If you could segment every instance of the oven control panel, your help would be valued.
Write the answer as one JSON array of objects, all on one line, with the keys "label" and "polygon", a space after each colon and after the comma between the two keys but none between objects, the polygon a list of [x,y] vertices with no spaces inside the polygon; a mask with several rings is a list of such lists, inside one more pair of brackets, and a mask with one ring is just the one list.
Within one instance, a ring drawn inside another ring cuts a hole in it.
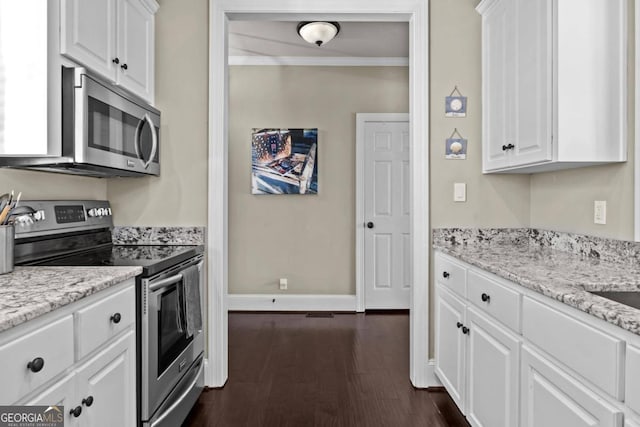
[{"label": "oven control panel", "polygon": [[87,230],[99,228],[113,228],[112,211],[108,201],[93,201],[77,200],[75,201],[22,201],[20,206],[30,206],[36,213],[15,218],[15,227],[16,239],[30,237],[45,234],[63,233],[72,231]]}]

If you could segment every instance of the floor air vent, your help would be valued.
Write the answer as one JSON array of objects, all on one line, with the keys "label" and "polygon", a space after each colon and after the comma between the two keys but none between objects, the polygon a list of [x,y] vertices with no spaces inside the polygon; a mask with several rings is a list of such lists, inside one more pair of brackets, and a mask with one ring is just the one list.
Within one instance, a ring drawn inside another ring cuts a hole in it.
[{"label": "floor air vent", "polygon": [[306,315],[307,318],[333,318],[334,316],[332,312],[308,312]]}]

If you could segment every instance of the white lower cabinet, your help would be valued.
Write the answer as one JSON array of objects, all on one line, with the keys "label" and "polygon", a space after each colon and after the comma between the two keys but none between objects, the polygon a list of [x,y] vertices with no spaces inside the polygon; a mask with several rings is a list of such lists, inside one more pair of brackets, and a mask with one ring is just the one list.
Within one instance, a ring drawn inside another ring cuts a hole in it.
[{"label": "white lower cabinet", "polygon": [[70,413],[70,409],[75,407],[76,399],[76,383],[74,375],[71,374],[56,382],[56,384],[48,388],[36,396],[22,403],[26,405],[55,406],[63,406],[65,410],[63,415],[64,419],[64,426],[71,427],[77,425],[77,419]]},{"label": "white lower cabinet", "polygon": [[457,405],[466,415],[472,425],[480,427],[512,427],[517,424],[519,351],[520,343],[517,336],[473,307],[466,304],[442,285],[437,286],[436,317],[436,373]]},{"label": "white lower cabinet", "polygon": [[521,398],[522,406],[521,427],[547,427],[551,426],[574,427],[621,427],[623,420],[623,412],[603,399],[591,390],[565,373],[563,370],[525,344],[522,351],[522,375]]},{"label": "white lower cabinet", "polygon": [[605,322],[585,315],[572,308],[474,267],[436,251],[436,265],[457,265],[459,281],[467,286],[451,286],[451,276],[436,274],[435,327],[435,373],[472,426],[483,427],[640,427],[640,338]]},{"label": "white lower cabinet", "polygon": [[486,427],[512,427],[517,425],[518,411],[518,378],[520,354],[520,341],[517,336],[503,327],[499,323],[484,316],[474,308],[468,307],[466,313],[466,325],[468,325],[468,367],[467,371],[468,385],[468,395],[466,409],[467,418],[472,425]]},{"label": "white lower cabinet", "polygon": [[[91,296],[8,331],[0,334],[0,354],[10,355],[7,362],[18,362],[0,366],[2,378],[14,379],[11,387],[4,387],[12,393],[0,393],[0,405],[14,404],[64,406],[64,426],[75,426],[108,427],[115,426],[132,427],[137,425],[136,402],[136,345],[133,303],[135,280],[131,280]],[[35,373],[27,369],[27,363],[38,355],[43,360]],[[90,330],[99,333],[100,340],[84,338]],[[57,339],[57,343],[51,343],[41,338],[51,335]],[[48,373],[39,383],[31,378]],[[84,321],[74,323],[73,317]],[[15,375],[25,375],[24,379]],[[13,371],[19,373],[9,375]]]},{"label": "white lower cabinet", "polygon": [[104,350],[100,352],[76,371],[78,387],[78,398],[77,405],[82,405],[82,412],[79,419],[83,420],[82,424],[97,427],[122,426],[133,425],[136,417],[135,394],[136,387],[135,364],[135,333],[131,331]]},{"label": "white lower cabinet", "polygon": [[464,411],[464,391],[466,344],[466,338],[462,331],[465,312],[465,303],[441,285],[437,285],[438,297],[436,301],[436,344],[435,353],[436,361],[435,372],[443,383],[451,397],[460,409]]}]

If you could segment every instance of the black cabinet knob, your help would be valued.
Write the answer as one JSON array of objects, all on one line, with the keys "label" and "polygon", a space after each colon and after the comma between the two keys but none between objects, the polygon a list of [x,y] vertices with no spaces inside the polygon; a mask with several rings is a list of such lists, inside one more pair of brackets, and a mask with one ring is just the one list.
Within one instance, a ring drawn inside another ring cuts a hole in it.
[{"label": "black cabinet knob", "polygon": [[463,334],[468,334],[470,331],[470,329],[465,326],[463,326],[462,329]]},{"label": "black cabinet knob", "polygon": [[127,64],[125,63],[126,64],[122,64],[121,67],[123,70],[127,70],[128,68]]},{"label": "black cabinet knob", "polygon": [[502,150],[505,151],[508,149],[506,145],[502,145]]},{"label": "black cabinet knob", "polygon": [[120,313],[116,313],[112,315],[110,319],[113,323],[118,324],[121,320],[121,315]]},{"label": "black cabinet knob", "polygon": [[373,222],[369,222],[366,224],[367,228],[371,229],[374,228],[374,224]]},{"label": "black cabinet knob", "polygon": [[444,278],[448,278],[450,277],[450,273],[446,272],[445,270],[442,275],[443,275]]},{"label": "black cabinet knob", "polygon": [[44,366],[44,359],[40,357],[37,357],[31,361],[27,364],[27,368],[31,370],[31,372],[36,373],[40,371],[41,371]]},{"label": "black cabinet knob", "polygon": [[93,396],[87,396],[89,397],[85,398],[82,400],[82,404],[88,407],[89,407],[93,404],[94,400]]},{"label": "black cabinet knob", "polygon": [[485,302],[490,302],[490,296],[488,294],[484,293],[482,293],[481,298],[482,301]]},{"label": "black cabinet knob", "polygon": [[119,57],[118,59],[117,57],[113,59],[112,62],[117,65],[118,64],[120,63]]},{"label": "black cabinet knob", "polygon": [[511,143],[507,145],[502,145],[502,150],[505,151],[515,148],[514,144]]},{"label": "black cabinet knob", "polygon": [[456,326],[458,327],[456,328],[460,328],[464,325],[460,322],[457,322]]},{"label": "black cabinet knob", "polygon": [[78,417],[80,416],[82,412],[82,407],[80,406],[78,406],[70,410],[70,414],[77,418]]}]

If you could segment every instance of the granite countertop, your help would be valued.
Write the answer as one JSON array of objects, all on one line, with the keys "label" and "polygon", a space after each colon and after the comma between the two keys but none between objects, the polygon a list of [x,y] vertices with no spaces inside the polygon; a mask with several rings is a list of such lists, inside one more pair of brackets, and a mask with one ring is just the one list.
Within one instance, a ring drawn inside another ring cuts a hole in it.
[{"label": "granite countertop", "polygon": [[16,267],[12,273],[0,275],[0,331],[6,330],[91,295],[142,273],[142,267]]},{"label": "granite countertop", "polygon": [[640,252],[640,243],[620,241],[587,236],[527,229],[492,229],[488,230],[452,229],[434,229],[433,245],[435,249],[529,289],[533,290],[634,333],[640,335],[640,310],[592,294],[587,291],[640,291],[640,264],[637,257]]}]

